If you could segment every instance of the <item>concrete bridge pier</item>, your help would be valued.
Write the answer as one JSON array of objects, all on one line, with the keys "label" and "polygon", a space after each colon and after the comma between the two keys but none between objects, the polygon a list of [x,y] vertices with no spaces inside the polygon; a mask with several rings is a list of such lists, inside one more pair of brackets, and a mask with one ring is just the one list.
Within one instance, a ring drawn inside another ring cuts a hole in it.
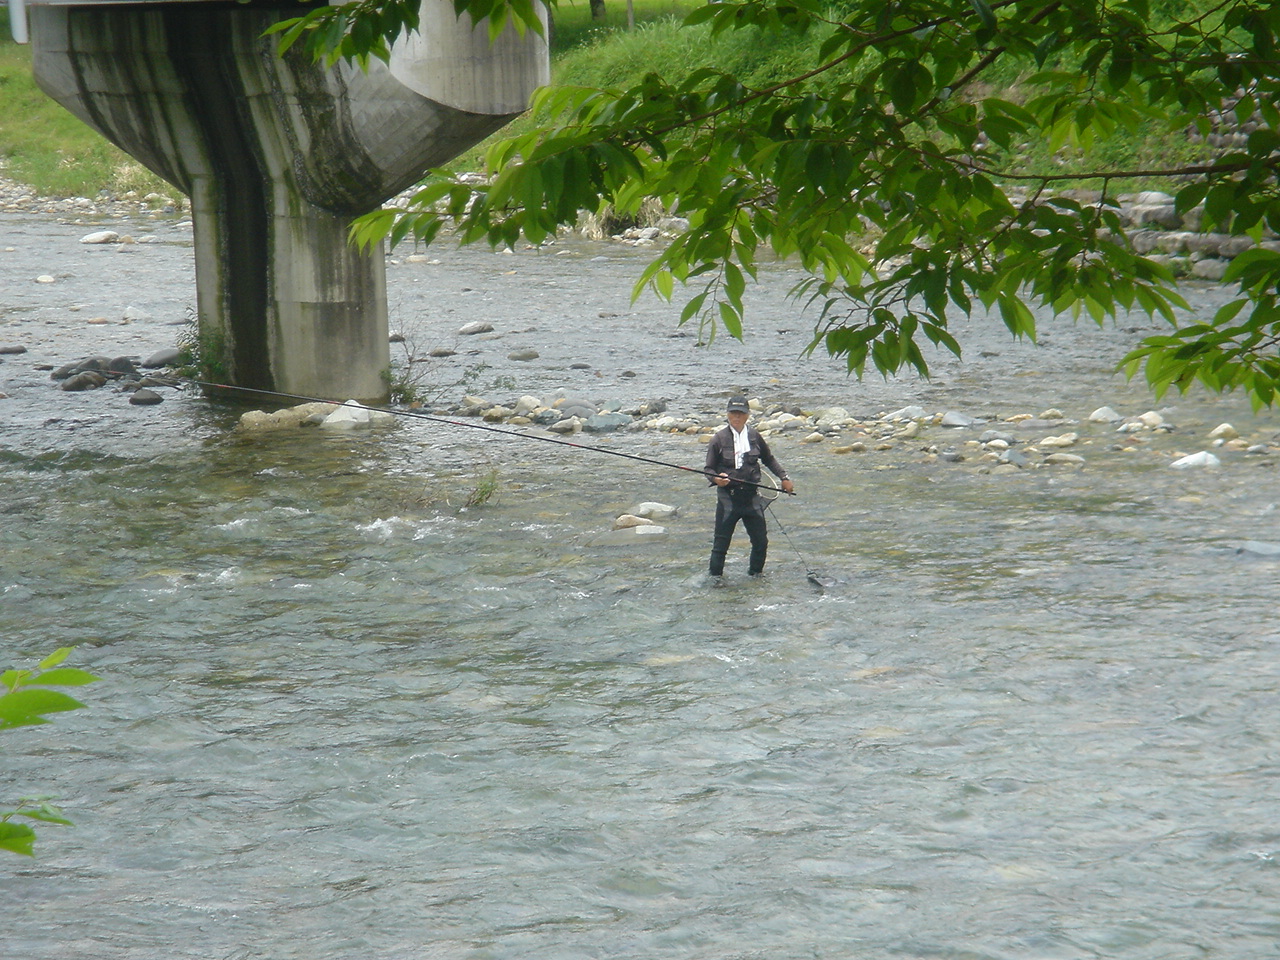
[{"label": "concrete bridge pier", "polygon": [[485,28],[455,17],[450,0],[424,0],[420,33],[397,42],[390,66],[375,61],[367,72],[344,65],[326,69],[297,52],[279,58],[266,27],[299,11],[295,4],[230,4],[184,0],[66,5],[28,1],[37,82],[55,99],[192,199],[200,345],[211,374],[232,385],[334,399],[380,400],[387,394],[382,374],[390,365],[383,251],[359,252],[347,242],[351,221],[414,183],[429,167],[445,163],[525,110],[531,91],[548,79],[547,54],[542,38],[510,32],[491,47]]}]

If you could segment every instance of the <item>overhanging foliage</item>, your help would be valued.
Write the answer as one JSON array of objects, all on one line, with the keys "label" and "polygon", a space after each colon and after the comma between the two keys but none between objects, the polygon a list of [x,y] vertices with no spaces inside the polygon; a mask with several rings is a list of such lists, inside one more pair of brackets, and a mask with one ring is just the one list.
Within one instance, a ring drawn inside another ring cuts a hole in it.
[{"label": "overhanging foliage", "polygon": [[[1131,375],[1142,370],[1157,393],[1198,381],[1215,390],[1245,389],[1257,407],[1272,403],[1280,378],[1279,252],[1259,246],[1234,262],[1227,279],[1240,284],[1240,296],[1210,320],[1187,324],[1171,273],[1130,249],[1115,202],[1118,180],[1168,177],[1182,212],[1203,206],[1203,229],[1262,237],[1279,228],[1276,35],[1280,27],[1280,4],[1239,0],[1090,2],[1086,0],[847,0],[834,6],[815,0],[727,0],[698,7],[684,21],[692,29],[759,31],[763,41],[784,31],[810,32],[822,37],[813,66],[767,88],[750,88],[733,75],[707,68],[676,79],[651,74],[627,89],[546,88],[531,107],[546,123],[490,149],[491,183],[477,187],[441,172],[426,183],[407,212],[376,212],[357,225],[356,241],[434,239],[447,225],[465,242],[540,242],[587,210],[633,211],[653,196],[689,220],[690,228],[657,255],[636,283],[670,299],[678,282],[693,291],[680,316],[742,336],[746,286],[766,251],[797,259],[810,275],[793,293],[817,310],[813,348],[843,359],[852,372],[928,371],[922,340],[960,354],[949,322],[983,307],[997,313],[1015,337],[1036,337],[1035,306],[1100,322],[1135,309],[1169,320],[1171,333],[1142,341],[1123,364]],[[1036,170],[1014,162],[1027,142],[1087,148],[1096,136],[1158,123],[1175,139],[1193,127],[1207,133],[1211,111],[1228,102],[1241,119],[1260,112],[1263,122],[1242,148],[1192,165],[1066,172],[1051,162]],[[417,22],[413,0],[366,0],[341,7],[318,9],[284,29],[285,45],[304,37],[315,56],[386,56],[387,39]],[[538,12],[529,0],[454,0],[458,11],[540,31]],[[1020,75],[1025,97],[1000,96],[990,77]],[[1084,184],[1100,192],[1086,203],[1064,189]]]}]

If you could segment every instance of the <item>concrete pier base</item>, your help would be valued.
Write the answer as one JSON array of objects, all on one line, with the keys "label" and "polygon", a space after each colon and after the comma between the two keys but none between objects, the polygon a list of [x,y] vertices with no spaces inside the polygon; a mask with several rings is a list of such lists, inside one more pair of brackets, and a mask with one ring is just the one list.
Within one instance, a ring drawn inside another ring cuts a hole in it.
[{"label": "concrete pier base", "polygon": [[36,79],[48,94],[192,199],[200,343],[210,374],[232,385],[333,399],[384,399],[389,357],[383,250],[360,252],[347,242],[350,223],[497,129],[523,110],[533,89],[547,79],[545,43],[533,35],[505,37],[490,48],[484,29],[456,19],[448,0],[425,0],[422,35],[398,43],[390,67],[375,61],[367,72],[343,64],[327,69],[299,53],[278,57],[274,38],[261,36],[270,25],[297,12],[297,7],[192,2],[31,6],[30,19]]}]

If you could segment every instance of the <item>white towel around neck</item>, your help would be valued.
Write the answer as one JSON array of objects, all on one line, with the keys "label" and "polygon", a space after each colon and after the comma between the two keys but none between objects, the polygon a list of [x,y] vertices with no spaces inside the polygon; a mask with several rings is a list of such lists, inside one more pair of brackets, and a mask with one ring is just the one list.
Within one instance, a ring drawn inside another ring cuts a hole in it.
[{"label": "white towel around neck", "polygon": [[741,431],[734,430],[731,425],[729,429],[734,440],[735,469],[741,469],[744,455],[750,452],[750,442],[748,429],[745,425]]}]

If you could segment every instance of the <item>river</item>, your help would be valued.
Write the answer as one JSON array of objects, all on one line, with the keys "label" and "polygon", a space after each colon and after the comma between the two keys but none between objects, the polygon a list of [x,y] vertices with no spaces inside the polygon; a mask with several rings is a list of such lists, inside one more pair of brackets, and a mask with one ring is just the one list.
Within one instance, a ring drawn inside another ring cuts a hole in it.
[{"label": "river", "polygon": [[[1278,540],[1275,412],[1253,415],[1241,397],[1153,398],[1110,370],[1149,321],[1103,328],[1046,321],[1042,347],[1012,342],[988,321],[965,323],[966,359],[936,358],[935,379],[852,380],[822,357],[798,358],[808,324],[783,298],[790,270],[768,269],[745,345],[723,337],[704,347],[673,324],[679,308],[628,294],[643,250],[571,244],[505,255],[445,248],[397,253],[388,269],[392,327],[416,345],[456,347],[432,375],[495,399],[560,390],[597,401],[665,398],[673,412],[712,418],[738,389],[775,403],[838,404],[865,418],[910,403],[996,420],[1058,406],[1080,434],[1085,466],[990,472],[965,443],[978,433],[928,426],[916,440],[848,456],[785,435],[774,444],[800,495],[775,505],[768,575],[749,580],[741,531],[721,588],[704,577],[712,499],[699,479],[658,467],[412,420],[373,432],[232,433],[238,411],[185,392],[142,408],[109,391],[62,393],[41,369],[95,353],[144,355],[173,343],[194,294],[188,230],[170,218],[73,222],[13,211],[0,215],[0,342],[27,346],[0,370],[0,666],[29,666],[57,646],[78,644],[70,662],[103,678],[79,693],[89,707],[5,736],[1,798],[53,795],[76,827],[42,827],[35,859],[0,858],[3,956],[28,960],[468,960],[898,958],[973,960],[1275,958],[1280,934],[1280,671],[1276,560],[1241,547]],[[614,516],[645,499],[681,507],[666,536],[620,547],[607,534]],[[616,433],[592,443],[698,467],[704,448],[687,436]],[[1103,403],[1128,416],[1156,408],[1178,429],[1119,450],[1113,427],[1084,422]],[[1211,449],[1207,431],[1225,421],[1269,454],[1218,449],[1219,469],[1171,470],[1174,454]],[[119,248],[77,242],[101,226],[156,240]],[[496,468],[500,485],[487,504],[461,506],[479,479]],[[455,334],[474,318],[495,324],[488,339]],[[1222,294],[1205,286],[1187,292],[1206,311]],[[959,464],[932,457],[928,446],[969,451]],[[515,347],[537,349],[537,361],[508,361]],[[821,590],[805,580],[810,569],[836,582]]]}]

